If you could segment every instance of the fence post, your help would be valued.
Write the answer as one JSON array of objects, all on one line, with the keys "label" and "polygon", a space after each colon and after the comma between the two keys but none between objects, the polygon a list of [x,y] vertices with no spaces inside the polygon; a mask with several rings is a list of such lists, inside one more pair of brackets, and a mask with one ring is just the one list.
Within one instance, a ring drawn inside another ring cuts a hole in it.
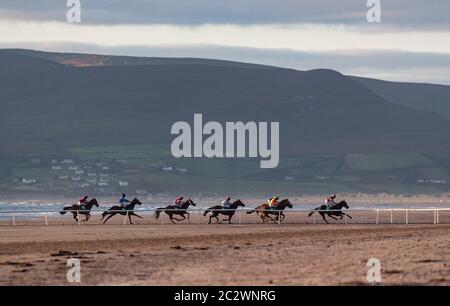
[{"label": "fence post", "polygon": [[13,222],[13,226],[16,226],[15,217],[15,212],[13,212],[12,215]]},{"label": "fence post", "polygon": [[316,215],[314,212],[313,217],[313,224],[316,224]]},{"label": "fence post", "polygon": [[391,207],[390,212],[390,223],[393,224],[393,210]]},{"label": "fence post", "polygon": [[162,225],[166,224],[165,223],[165,211],[162,211],[161,213],[162,217],[161,221],[162,219]]},{"label": "fence post", "polygon": [[45,221],[45,225],[48,226],[48,221],[47,212],[45,212],[44,215]]},{"label": "fence post", "polygon": [[278,213],[278,224],[281,224],[281,210],[279,210]]},{"label": "fence post", "polygon": [[124,218],[123,225],[126,225],[126,221],[129,213],[129,211],[127,210]]},{"label": "fence post", "polygon": [[238,221],[240,225],[241,223],[241,210],[238,210]]},{"label": "fence post", "polygon": [[436,219],[438,225],[439,223],[439,210],[436,210]]},{"label": "fence post", "polygon": [[344,217],[344,221],[346,225],[347,223],[347,216],[345,213]]},{"label": "fence post", "polygon": [[410,210],[406,209],[406,215],[405,213],[406,220],[406,224],[409,224],[408,215],[408,211]]},{"label": "fence post", "polygon": [[78,225],[81,225],[81,216],[78,210],[77,213],[77,218],[78,222],[77,220]]},{"label": "fence post", "polygon": [[376,224],[379,224],[379,211],[377,208],[376,213]]}]

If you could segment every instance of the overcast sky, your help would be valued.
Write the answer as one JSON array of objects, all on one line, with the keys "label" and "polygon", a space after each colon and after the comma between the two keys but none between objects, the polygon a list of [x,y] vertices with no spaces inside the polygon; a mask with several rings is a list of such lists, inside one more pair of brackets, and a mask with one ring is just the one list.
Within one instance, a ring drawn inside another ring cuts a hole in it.
[{"label": "overcast sky", "polygon": [[293,0],[148,0],[81,0],[81,24],[69,24],[66,19],[66,0],[0,0],[0,47],[34,48],[44,50],[101,53],[147,56],[200,57],[234,60],[275,65],[303,70],[318,68],[332,68],[344,73],[400,81],[411,81],[450,84],[450,0],[381,0],[381,23],[368,23],[366,17],[367,9],[366,0],[342,0],[336,1],[314,0],[309,1]]}]

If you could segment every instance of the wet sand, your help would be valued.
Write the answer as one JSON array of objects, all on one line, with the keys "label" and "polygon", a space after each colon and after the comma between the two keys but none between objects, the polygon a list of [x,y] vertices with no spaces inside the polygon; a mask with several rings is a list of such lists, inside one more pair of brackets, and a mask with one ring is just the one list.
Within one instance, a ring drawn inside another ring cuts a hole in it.
[{"label": "wet sand", "polygon": [[68,258],[78,258],[81,262],[81,284],[150,285],[355,285],[366,285],[367,261],[370,257],[381,259],[381,270],[382,284],[397,284],[450,285],[450,224],[402,224],[294,224],[213,224],[197,223],[173,225],[151,224],[148,218],[135,225],[121,225],[123,218],[117,217],[111,225],[100,225],[97,220],[78,226],[68,218],[51,220],[49,226],[33,225],[22,222],[20,226],[13,227],[4,222],[0,224],[0,285],[72,285],[66,281],[66,263]]}]

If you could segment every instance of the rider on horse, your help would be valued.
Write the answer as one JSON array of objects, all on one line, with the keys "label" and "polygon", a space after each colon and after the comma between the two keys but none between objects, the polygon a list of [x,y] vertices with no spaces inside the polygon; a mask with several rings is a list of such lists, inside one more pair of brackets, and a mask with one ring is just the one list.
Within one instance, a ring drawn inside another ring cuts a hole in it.
[{"label": "rider on horse", "polygon": [[329,210],[332,206],[336,204],[335,200],[336,196],[335,194],[334,194],[330,196],[325,199],[325,201],[326,209]]},{"label": "rider on horse", "polygon": [[174,203],[174,205],[178,208],[182,208],[183,203],[183,199],[185,199],[181,196],[177,197]]},{"label": "rider on horse", "polygon": [[276,209],[278,204],[279,204],[278,199],[279,201],[279,197],[278,196],[274,196],[269,199],[268,200],[269,209]]},{"label": "rider on horse", "polygon": [[130,204],[130,202],[127,198],[126,200],[126,195],[123,193],[121,198],[120,198],[118,202],[120,205],[121,209],[124,209],[129,202]]},{"label": "rider on horse", "polygon": [[222,204],[223,208],[228,209],[229,209],[232,203],[231,202],[231,197],[228,196],[221,204]]},{"label": "rider on horse", "polygon": [[85,196],[79,199],[78,204],[81,209],[84,209],[84,205],[87,204],[88,200],[88,196],[86,194]]}]

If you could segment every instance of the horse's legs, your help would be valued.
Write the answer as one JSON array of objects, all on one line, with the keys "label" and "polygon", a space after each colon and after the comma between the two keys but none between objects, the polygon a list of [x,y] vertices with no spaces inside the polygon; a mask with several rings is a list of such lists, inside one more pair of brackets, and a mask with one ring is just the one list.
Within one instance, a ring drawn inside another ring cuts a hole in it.
[{"label": "horse's legs", "polygon": [[186,212],[187,216],[187,220],[189,221],[190,220],[190,216],[189,212]]},{"label": "horse's legs", "polygon": [[139,215],[135,214],[137,213],[131,212],[130,214],[142,219],[143,219],[143,217]]},{"label": "horse's legs", "polygon": [[130,224],[133,224],[131,219],[131,215],[129,212],[128,216]]},{"label": "horse's legs", "polygon": [[85,216],[85,220],[83,221],[88,221],[90,218],[90,214],[88,214]]},{"label": "horse's legs", "polygon": [[174,219],[172,214],[168,214],[170,219],[173,224],[174,224],[176,223],[172,220]]},{"label": "horse's legs", "polygon": [[117,213],[110,213],[108,217],[104,220],[103,224],[105,224],[110,218],[116,214]]},{"label": "horse's legs", "polygon": [[320,212],[320,214],[325,222],[328,224],[330,223],[326,220],[325,215],[324,213]]},{"label": "horse's legs", "polygon": [[333,219],[338,220],[337,218],[336,218],[332,215],[328,214],[329,217]]},{"label": "horse's legs", "polygon": [[283,213],[281,213],[281,217],[282,217],[280,221],[281,222],[284,220],[285,216],[285,214]]},{"label": "horse's legs", "polygon": [[73,212],[73,218],[74,218],[76,222],[78,222],[77,213],[75,212]]}]

